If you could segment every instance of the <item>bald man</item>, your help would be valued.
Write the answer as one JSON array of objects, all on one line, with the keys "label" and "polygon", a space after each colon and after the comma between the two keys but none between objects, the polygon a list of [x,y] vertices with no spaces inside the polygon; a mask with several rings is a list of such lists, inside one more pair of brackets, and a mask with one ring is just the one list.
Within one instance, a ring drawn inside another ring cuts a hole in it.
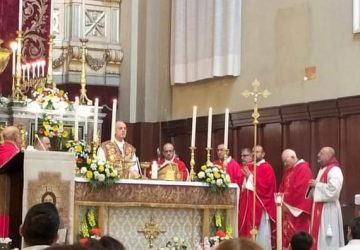
[{"label": "bald man", "polygon": [[104,161],[108,161],[112,163],[117,170],[120,178],[131,179],[136,179],[141,177],[140,169],[137,163],[137,158],[135,152],[135,148],[130,144],[125,141],[126,136],[127,132],[127,127],[125,123],[121,121],[117,121],[115,127],[115,139],[113,143],[111,140],[103,142],[99,148],[97,154],[99,160]]},{"label": "bald man", "polygon": [[335,150],[331,147],[322,147],[317,156],[317,161],[321,168],[318,173],[316,180],[313,179],[309,181],[309,187],[308,194],[313,200],[311,224],[311,234],[314,239],[314,244],[312,249],[316,250],[329,249],[338,249],[344,245],[344,240],[342,214],[339,199],[340,194],[343,182],[343,175],[335,156]]},{"label": "bald man", "polygon": [[20,153],[22,140],[21,139],[21,134],[19,130],[16,126],[8,126],[3,129],[2,134],[4,141],[4,143],[0,145],[0,168],[1,168],[11,159],[18,153]]},{"label": "bald man", "polygon": [[296,233],[300,231],[308,232],[310,225],[312,202],[311,200],[305,197],[309,182],[313,177],[311,169],[308,163],[302,159],[298,159],[295,151],[291,149],[285,149],[282,153],[282,161],[285,167],[281,183],[279,187],[279,192],[284,194],[283,207],[283,238],[282,236],[283,243],[283,247],[287,248],[289,246],[292,236]]}]

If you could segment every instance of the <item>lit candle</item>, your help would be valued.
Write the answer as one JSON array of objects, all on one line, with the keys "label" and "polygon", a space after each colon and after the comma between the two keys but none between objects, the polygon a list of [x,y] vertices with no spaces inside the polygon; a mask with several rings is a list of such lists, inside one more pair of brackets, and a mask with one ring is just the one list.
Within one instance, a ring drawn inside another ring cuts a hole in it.
[{"label": "lit candle", "polygon": [[12,50],[12,75],[15,76],[16,68],[15,69],[16,65],[16,56],[17,44],[16,42],[12,42],[10,45],[10,46]]},{"label": "lit candle", "polygon": [[116,121],[117,103],[117,99],[114,99],[113,102],[112,112],[112,116],[111,133],[111,141],[115,141],[115,129]]},{"label": "lit candle", "polygon": [[86,26],[85,17],[86,13],[85,6],[85,0],[82,0],[82,8],[83,12],[81,13],[83,13],[82,18],[83,23],[82,21],[83,34],[83,38],[85,38],[85,31],[86,33],[85,29],[86,31],[85,26]]},{"label": "lit candle", "polygon": [[191,147],[195,147],[195,143],[196,131],[196,127],[197,111],[197,106],[193,106],[192,124],[191,143]]},{"label": "lit candle", "polygon": [[79,107],[79,97],[75,97],[74,109],[75,111],[75,122],[74,127],[75,125],[74,134],[74,141],[78,141],[79,139],[78,129],[79,125],[78,109]]},{"label": "lit candle", "polygon": [[97,98],[95,98],[94,111],[94,119],[93,136],[93,141],[96,142],[98,141],[98,113],[99,99]]},{"label": "lit candle", "polygon": [[44,59],[43,61],[42,59],[41,64],[41,76],[44,77],[44,73],[45,65],[46,64]]},{"label": "lit candle", "polygon": [[26,65],[27,79],[29,82],[30,78],[30,69],[31,65],[27,63]]},{"label": "lit candle", "polygon": [[23,8],[23,0],[19,0],[19,16],[18,20],[19,18],[18,22],[19,20],[18,29],[20,31],[22,31],[22,24]]},{"label": "lit candle", "polygon": [[31,64],[32,70],[32,77],[33,79],[36,78],[36,64],[37,66],[36,62],[34,62]]},{"label": "lit candle", "polygon": [[54,34],[53,33],[53,19],[54,18],[53,14],[54,16],[53,11],[53,4],[54,0],[50,0],[50,18],[49,16],[50,20],[50,35]]},{"label": "lit candle", "polygon": [[36,62],[37,66],[36,64],[37,68],[37,76],[40,77],[40,72],[41,64],[41,60],[39,60]]},{"label": "lit candle", "polygon": [[208,127],[207,142],[207,148],[211,148],[211,142],[212,126],[212,107],[209,108],[208,117]]},{"label": "lit candle", "polygon": [[225,118],[224,133],[224,145],[227,150],[228,148],[228,136],[229,120],[229,110],[230,109],[226,108],[225,113]]}]

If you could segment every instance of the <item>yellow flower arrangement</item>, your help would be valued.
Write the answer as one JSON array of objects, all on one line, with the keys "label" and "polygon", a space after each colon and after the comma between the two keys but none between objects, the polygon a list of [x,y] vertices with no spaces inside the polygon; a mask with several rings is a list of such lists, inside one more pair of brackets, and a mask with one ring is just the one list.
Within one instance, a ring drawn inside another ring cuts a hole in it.
[{"label": "yellow flower arrangement", "polygon": [[211,164],[207,165],[205,165],[201,166],[201,170],[197,175],[197,180],[201,182],[204,182],[208,184],[211,192],[215,192],[223,190],[225,188],[227,188],[230,183],[230,176],[219,166]]}]

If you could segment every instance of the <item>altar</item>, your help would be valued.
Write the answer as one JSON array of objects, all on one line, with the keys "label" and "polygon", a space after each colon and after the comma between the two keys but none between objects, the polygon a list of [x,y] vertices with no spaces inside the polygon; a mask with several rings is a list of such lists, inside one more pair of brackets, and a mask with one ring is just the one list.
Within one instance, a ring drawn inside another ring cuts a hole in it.
[{"label": "altar", "polygon": [[229,188],[220,193],[211,193],[206,184],[198,182],[186,182],[151,180],[118,180],[115,185],[96,190],[92,189],[83,179],[76,178],[75,183],[74,239],[78,238],[79,227],[84,219],[86,209],[91,208],[96,211],[98,222],[103,234],[113,236],[125,244],[127,250],[149,249],[149,242],[146,236],[146,225],[153,224],[152,233],[157,236],[152,239],[153,250],[165,246],[167,242],[175,236],[184,239],[190,249],[194,249],[197,244],[205,237],[215,236],[214,225],[214,217],[215,211],[221,211],[224,217],[224,223],[232,228],[234,237],[238,236],[237,227],[237,222],[239,194],[239,187],[235,184],[230,184]]}]

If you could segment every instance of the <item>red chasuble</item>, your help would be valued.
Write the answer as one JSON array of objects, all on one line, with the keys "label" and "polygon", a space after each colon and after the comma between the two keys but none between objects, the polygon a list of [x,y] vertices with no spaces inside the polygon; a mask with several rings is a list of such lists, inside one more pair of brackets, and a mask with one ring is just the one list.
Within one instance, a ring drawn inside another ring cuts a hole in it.
[{"label": "red chasuble", "polygon": [[[274,194],[276,191],[276,180],[273,168],[270,164],[262,160],[256,169],[257,176],[256,179],[256,193],[257,193],[255,205],[255,225],[258,230],[263,210],[267,210],[266,211],[270,218],[272,232],[274,232],[275,227],[276,209],[274,198]],[[253,190],[245,189],[240,196],[239,223],[239,235],[241,236],[250,238],[251,236],[250,232],[253,227]],[[253,164],[248,165],[250,171],[253,172]]]},{"label": "red chasuble", "polygon": [[313,177],[309,164],[306,161],[300,160],[292,167],[286,168],[279,188],[279,192],[284,193],[284,203],[292,207],[301,210],[301,213],[295,217],[291,212],[283,213],[283,247],[288,247],[292,237],[295,233],[299,231],[303,231],[308,232],[310,227],[312,200],[305,198],[306,192],[307,191],[309,182]]},{"label": "red chasuble", "polygon": [[[176,158],[171,161],[176,164],[178,168],[179,172],[180,171],[182,175],[182,180],[184,181],[188,180],[188,171],[186,166],[185,163],[178,158]],[[157,161],[158,166],[160,166],[166,161],[163,159],[159,160],[161,161]]]},{"label": "red chasuble", "polygon": [[20,152],[20,150],[14,142],[10,141],[5,141],[4,143],[0,145],[0,168],[1,168],[18,153]]},{"label": "red chasuble", "polygon": [[223,161],[219,160],[214,161],[213,163],[221,167],[226,170],[226,171],[229,175],[231,180],[231,183],[236,183],[240,187],[242,186],[244,178],[244,175],[241,169],[241,167],[235,160],[231,158],[231,159],[225,167]]}]

